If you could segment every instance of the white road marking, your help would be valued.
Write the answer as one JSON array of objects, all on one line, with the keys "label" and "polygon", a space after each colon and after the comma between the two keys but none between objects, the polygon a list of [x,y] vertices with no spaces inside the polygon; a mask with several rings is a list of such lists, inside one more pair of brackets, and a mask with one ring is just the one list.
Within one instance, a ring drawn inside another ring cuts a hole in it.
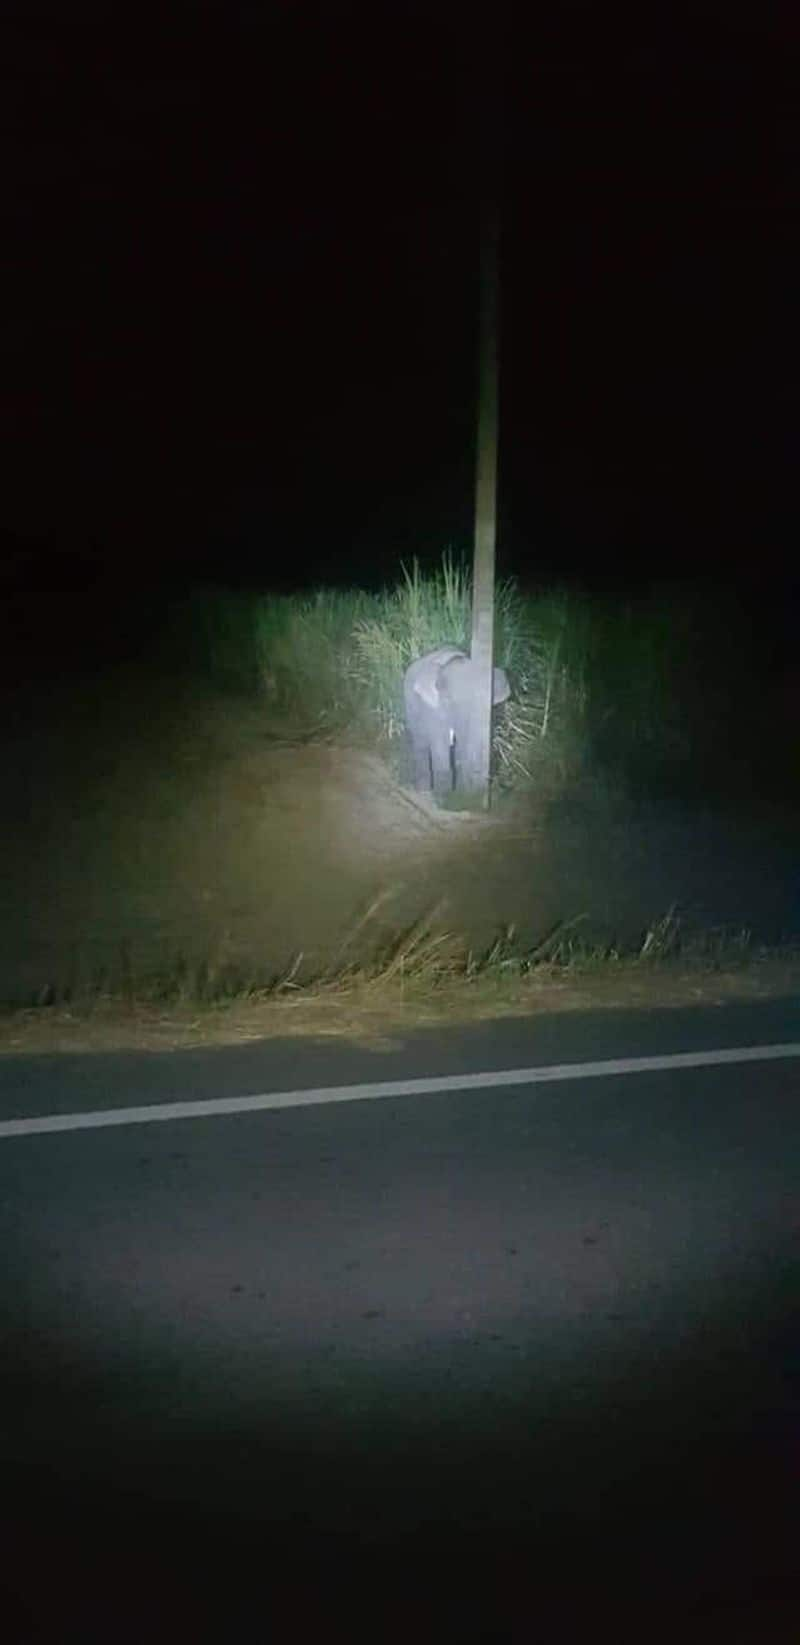
[{"label": "white road marking", "polygon": [[12,1119],[0,1121],[0,1138],[197,1118],[207,1118],[259,1111],[404,1096],[582,1080],[593,1078],[742,1064],[800,1057],[800,1042],[626,1058],[486,1072],[263,1093],[249,1096],[159,1103],[116,1109]]}]

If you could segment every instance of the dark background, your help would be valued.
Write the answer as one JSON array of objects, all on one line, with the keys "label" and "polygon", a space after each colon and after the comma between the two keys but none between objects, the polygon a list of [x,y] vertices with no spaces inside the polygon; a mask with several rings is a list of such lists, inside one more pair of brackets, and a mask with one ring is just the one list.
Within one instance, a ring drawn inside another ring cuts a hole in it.
[{"label": "dark background", "polygon": [[499,570],[529,582],[552,579],[615,588],[690,576],[761,590],[777,617],[796,593],[798,397],[796,362],[799,21],[792,6],[607,7],[574,0],[547,8],[406,4],[137,4],[15,2],[5,7],[0,35],[4,258],[1,523],[6,581],[111,578],[138,585],[157,572],[281,587],[393,578],[401,558],[470,547],[474,452],[479,173],[488,153],[503,212]]}]

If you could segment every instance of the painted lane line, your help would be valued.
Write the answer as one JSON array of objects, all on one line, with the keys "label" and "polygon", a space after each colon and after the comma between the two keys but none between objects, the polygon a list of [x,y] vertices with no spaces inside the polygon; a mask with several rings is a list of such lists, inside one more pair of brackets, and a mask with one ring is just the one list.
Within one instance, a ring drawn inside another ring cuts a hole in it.
[{"label": "painted lane line", "polygon": [[3,1120],[0,1124],[0,1138],[207,1117],[343,1102],[557,1082],[800,1058],[800,1043],[790,1043],[540,1066],[527,1068],[296,1090],[226,1098],[170,1102],[124,1108]]}]

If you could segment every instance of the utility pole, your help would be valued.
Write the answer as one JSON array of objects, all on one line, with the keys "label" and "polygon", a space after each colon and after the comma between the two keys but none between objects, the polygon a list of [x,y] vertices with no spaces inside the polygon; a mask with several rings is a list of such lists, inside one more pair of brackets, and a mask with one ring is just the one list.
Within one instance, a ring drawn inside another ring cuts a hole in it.
[{"label": "utility pole", "polygon": [[499,208],[488,190],[482,203],[480,261],[480,297],[477,442],[471,652],[478,680],[469,752],[463,779],[465,787],[487,810],[490,804],[490,774],[497,497],[499,305]]}]

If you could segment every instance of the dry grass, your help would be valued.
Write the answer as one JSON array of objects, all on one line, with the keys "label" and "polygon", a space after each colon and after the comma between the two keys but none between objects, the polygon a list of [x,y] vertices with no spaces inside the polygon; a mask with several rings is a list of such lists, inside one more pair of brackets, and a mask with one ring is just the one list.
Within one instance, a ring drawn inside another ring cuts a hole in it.
[{"label": "dry grass", "polygon": [[303,986],[297,983],[298,960],[268,989],[202,1002],[183,995],[164,1002],[133,993],[124,998],[99,995],[72,1006],[50,1006],[6,1012],[0,1018],[0,1054],[122,1050],[154,1051],[292,1037],[342,1040],[369,1045],[373,1050],[392,1049],[412,1032],[429,1027],[570,1011],[712,1005],[796,996],[800,988],[800,953],[752,949],[743,941],[719,947],[713,956],[704,942],[677,952],[677,922],[671,914],[647,935],[639,952],[626,956],[607,951],[567,953],[568,932],[555,932],[536,955],[516,956],[509,937],[478,959],[455,934],[435,930],[435,913],[399,937],[391,949],[370,967],[356,961]]}]

